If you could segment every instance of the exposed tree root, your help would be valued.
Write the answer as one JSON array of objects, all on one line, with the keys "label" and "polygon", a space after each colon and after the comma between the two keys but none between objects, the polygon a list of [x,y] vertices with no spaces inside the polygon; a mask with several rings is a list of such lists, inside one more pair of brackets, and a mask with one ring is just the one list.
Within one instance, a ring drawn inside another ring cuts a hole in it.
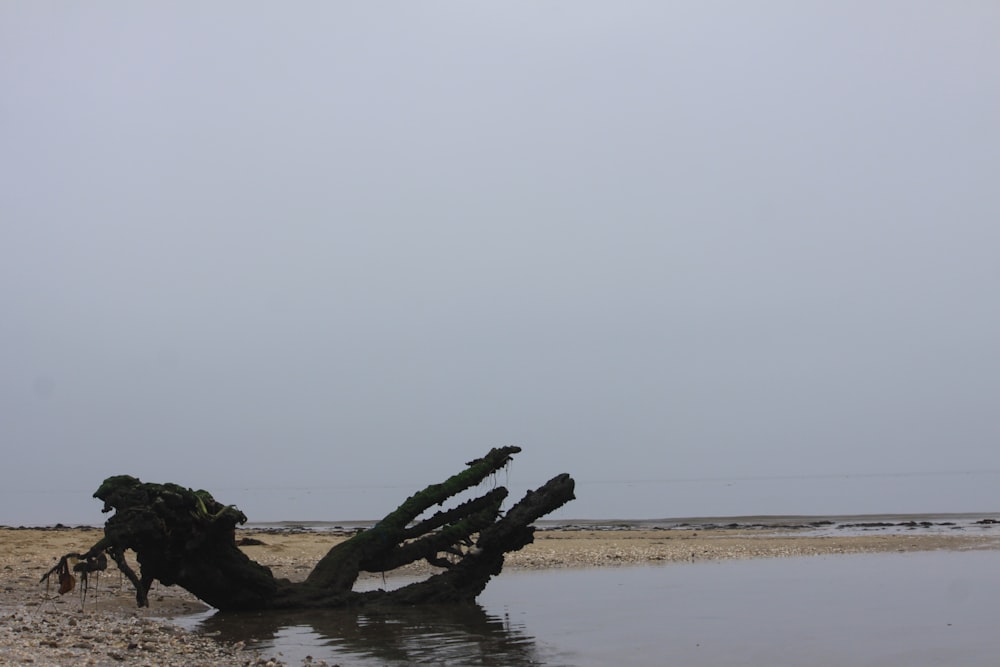
[{"label": "exposed tree root", "polygon": [[[467,463],[467,468],[440,484],[434,484],[413,495],[374,526],[333,547],[301,583],[274,578],[270,569],[248,558],[235,544],[235,525],[246,523],[246,516],[235,507],[219,504],[206,490],[193,491],[174,484],[150,484],[126,475],[107,478],[94,495],[105,502],[104,511],[116,511],[105,523],[105,536],[85,553],[66,554],[41,580],[58,574],[61,594],[75,582],[69,568],[83,576],[106,568],[108,555],[135,586],[138,606],[148,606],[148,589],[155,579],[166,585],[179,585],[213,607],[223,610],[311,608],[377,604],[388,605],[472,601],[502,568],[505,554],[533,542],[533,522],[573,499],[574,481],[563,473],[527,495],[504,514],[499,510],[508,492],[503,486],[419,521],[422,513],[473,487],[508,464],[520,447],[494,448],[483,457]],[[427,579],[392,591],[353,592],[352,588],[360,572],[385,572],[422,559],[445,570]],[[137,575],[124,559],[126,549],[135,552],[141,574]]]}]

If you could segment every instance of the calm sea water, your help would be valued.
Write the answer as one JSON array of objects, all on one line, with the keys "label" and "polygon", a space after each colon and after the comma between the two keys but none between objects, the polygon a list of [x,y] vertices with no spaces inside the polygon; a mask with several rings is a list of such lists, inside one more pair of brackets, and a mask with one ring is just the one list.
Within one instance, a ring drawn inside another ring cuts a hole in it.
[{"label": "calm sea water", "polygon": [[993,667],[1000,657],[1000,551],[947,552],[859,555],[674,564],[657,566],[551,571],[504,572],[489,585],[476,605],[372,613],[335,611],[288,614],[204,615],[184,620],[188,626],[231,640],[240,640],[295,665],[310,657],[346,667],[421,665],[593,666],[624,665],[841,667],[848,665],[903,667],[939,665]]},{"label": "calm sea water", "polygon": [[[642,519],[659,517],[761,515],[851,515],[875,513],[963,513],[975,511],[999,511],[996,490],[1000,484],[1000,470],[977,470],[961,472],[935,472],[908,474],[827,475],[688,479],[577,480],[576,499],[546,518],[564,521],[581,517],[600,519]],[[205,485],[223,504],[235,504],[253,521],[378,519],[399,505],[401,501],[433,479],[399,486],[359,485],[246,487],[230,486],[231,480]],[[50,488],[43,485],[10,485],[0,489],[0,525],[101,525],[107,519],[92,494],[100,480],[92,480],[75,488]],[[545,481],[514,474],[496,480],[509,488],[512,502]]]},{"label": "calm sea water", "polygon": [[[814,536],[868,534],[874,533],[893,534],[907,533],[930,534],[962,533],[980,535],[1000,535],[1000,513],[967,513],[963,514],[887,514],[807,516],[753,516],[695,517],[631,520],[561,520],[543,519],[533,523],[539,530],[560,529],[571,529],[602,531],[629,530],[708,530],[732,528],[747,530],[783,531]],[[376,521],[329,521],[307,522],[282,521],[278,522],[253,522],[246,524],[246,528],[254,530],[329,532],[348,533],[372,527]]]}]

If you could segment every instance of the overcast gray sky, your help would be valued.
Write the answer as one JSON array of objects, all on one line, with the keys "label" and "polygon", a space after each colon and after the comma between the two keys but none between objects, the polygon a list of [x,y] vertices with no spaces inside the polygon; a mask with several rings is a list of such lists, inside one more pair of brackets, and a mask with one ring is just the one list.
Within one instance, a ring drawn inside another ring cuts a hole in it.
[{"label": "overcast gray sky", "polygon": [[578,498],[559,517],[640,518],[718,514],[1000,510],[1000,8],[996,1],[720,2],[56,2],[0,2],[0,312],[0,524],[102,521],[91,494],[105,476],[121,473],[208,489],[256,519],[371,519],[495,445],[520,444],[525,450],[503,478],[517,496],[563,470],[578,478]]}]

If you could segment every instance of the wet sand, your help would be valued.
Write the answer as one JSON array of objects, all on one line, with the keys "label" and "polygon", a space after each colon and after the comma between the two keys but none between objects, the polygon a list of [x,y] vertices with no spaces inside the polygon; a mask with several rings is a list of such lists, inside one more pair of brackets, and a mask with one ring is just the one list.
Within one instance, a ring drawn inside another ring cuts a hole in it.
[{"label": "wet sand", "polygon": [[[207,610],[203,604],[178,587],[155,586],[151,592],[149,609],[136,610],[132,588],[113,567],[91,585],[84,605],[77,590],[62,597],[37,582],[63,553],[85,550],[103,535],[100,529],[0,529],[0,569],[3,573],[4,591],[0,611],[4,621],[0,636],[0,662],[16,664],[31,659],[36,664],[61,665],[146,664],[169,665],[213,664],[224,665],[279,664],[238,645],[222,644],[206,637],[184,632],[163,620]],[[990,549],[1000,549],[999,537],[960,533],[939,535],[915,534],[831,535],[817,536],[779,531],[743,530],[547,530],[538,532],[535,543],[509,557],[505,570],[610,567],[627,565],[838,554]],[[237,537],[257,539],[263,544],[243,547],[250,557],[270,567],[276,576],[301,581],[329,548],[349,536],[334,533],[240,530]],[[433,571],[425,565],[411,565],[398,572],[402,575],[421,575]]]}]

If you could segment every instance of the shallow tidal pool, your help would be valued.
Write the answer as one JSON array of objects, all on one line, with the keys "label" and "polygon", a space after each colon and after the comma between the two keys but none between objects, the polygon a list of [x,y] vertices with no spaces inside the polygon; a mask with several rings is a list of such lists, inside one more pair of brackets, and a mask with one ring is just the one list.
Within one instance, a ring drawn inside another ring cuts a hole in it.
[{"label": "shallow tidal pool", "polygon": [[493,580],[475,605],[372,612],[345,611],[202,615],[182,621],[186,627],[249,644],[292,665],[301,665],[308,657],[344,667],[384,665],[537,665],[578,667],[620,665],[845,667],[849,666],[907,667],[936,665],[992,667],[1000,663],[1000,551],[941,552],[824,556],[573,570],[508,571]]}]

